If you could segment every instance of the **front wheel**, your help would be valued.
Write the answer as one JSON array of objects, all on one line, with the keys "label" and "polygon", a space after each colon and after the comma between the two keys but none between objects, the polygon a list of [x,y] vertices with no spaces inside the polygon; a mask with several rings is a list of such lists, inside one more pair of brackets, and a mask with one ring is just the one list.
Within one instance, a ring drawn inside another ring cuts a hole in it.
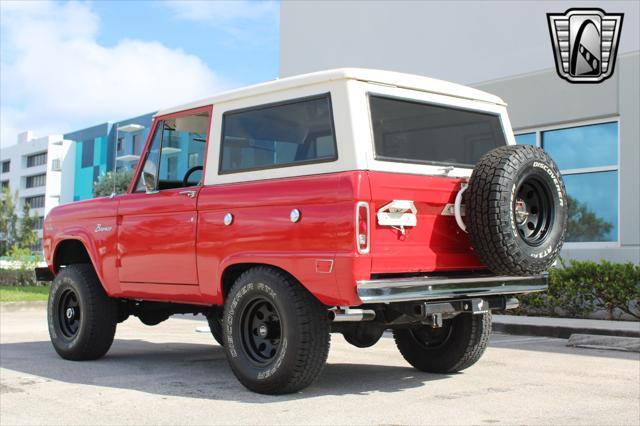
[{"label": "front wheel", "polygon": [[218,310],[207,315],[207,319],[210,331],[214,339],[220,346],[224,346],[223,334],[222,317],[222,313]]},{"label": "front wheel", "polygon": [[85,264],[74,264],[63,268],[58,274],[52,284],[48,301],[48,325],[51,341],[57,353],[63,358],[71,360],[92,360],[102,357],[110,348],[114,339],[118,317],[118,306],[115,300],[108,297],[103,288],[91,265]]},{"label": "front wheel", "polygon": [[460,371],[469,367],[478,361],[486,349],[491,331],[491,313],[484,314],[460,314],[449,320],[445,320],[442,327],[421,326],[407,329],[398,329],[393,332],[396,344],[403,357],[414,367],[422,371],[436,373],[450,373]]},{"label": "front wheel", "polygon": [[330,339],[327,309],[291,277],[277,270],[264,267],[256,267],[242,274],[235,283],[226,299],[223,322],[224,346],[228,360],[235,375],[244,386],[253,391],[266,394],[283,394],[296,392],[310,385],[320,374],[327,359]]}]

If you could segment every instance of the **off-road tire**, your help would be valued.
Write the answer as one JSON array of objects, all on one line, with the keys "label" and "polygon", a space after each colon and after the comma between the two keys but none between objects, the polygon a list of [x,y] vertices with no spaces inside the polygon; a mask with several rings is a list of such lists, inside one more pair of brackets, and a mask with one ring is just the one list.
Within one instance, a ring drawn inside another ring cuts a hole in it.
[{"label": "off-road tire", "polygon": [[[320,374],[326,362],[330,344],[329,321],[326,307],[318,301],[292,277],[276,269],[265,267],[255,267],[242,274],[234,284],[226,299],[223,320],[224,349],[233,372],[241,383],[252,391],[265,394],[284,394],[296,392],[310,385]],[[263,346],[252,344],[258,333],[243,332],[247,323],[249,328],[253,327],[250,319],[257,318],[264,306],[271,306],[271,312],[279,319],[276,323],[269,314],[269,332],[280,331],[277,347],[271,354],[271,358],[263,362],[255,353]]]},{"label": "off-road tire", "polygon": [[224,346],[223,331],[222,318],[221,313],[217,311],[207,315],[207,319],[210,331],[212,335],[215,340],[220,346]]},{"label": "off-road tire", "polygon": [[379,326],[365,322],[357,322],[352,324],[348,324],[344,331],[342,333],[345,340],[352,345],[359,348],[366,348],[374,346],[381,338],[385,330],[384,326]]},{"label": "off-road tire", "polygon": [[[427,325],[412,328],[396,329],[393,333],[396,344],[400,352],[407,362],[417,369],[422,371],[434,373],[451,373],[461,371],[475,364],[480,358],[487,347],[491,331],[491,313],[484,314],[460,314],[454,318],[444,322],[443,329],[433,329]],[[439,336],[440,337],[425,339],[424,336]],[[439,335],[436,333],[448,333]]]},{"label": "off-road tire", "polygon": [[[91,264],[73,264],[61,269],[52,284],[48,300],[48,325],[51,341],[56,352],[64,359],[80,361],[97,359],[105,355],[113,343],[118,317],[118,308],[116,300],[108,297],[103,288]],[[65,320],[69,300],[76,300],[78,317],[74,317],[75,332],[70,332],[70,322]]]},{"label": "off-road tire", "polygon": [[541,148],[525,145],[502,147],[492,150],[481,158],[472,173],[468,188],[464,194],[466,215],[466,224],[472,246],[479,258],[493,273],[501,275],[528,275],[541,273],[551,266],[561,250],[566,234],[568,209],[566,192],[559,169],[553,160]]}]

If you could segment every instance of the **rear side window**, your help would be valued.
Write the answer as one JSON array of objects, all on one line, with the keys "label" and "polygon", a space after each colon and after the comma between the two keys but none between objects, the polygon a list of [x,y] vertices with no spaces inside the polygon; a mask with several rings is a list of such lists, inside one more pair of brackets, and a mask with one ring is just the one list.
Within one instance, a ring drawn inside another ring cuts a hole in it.
[{"label": "rear side window", "polygon": [[370,96],[370,105],[376,156],[377,160],[411,163],[451,165],[465,167],[473,167],[482,155],[494,148],[506,145],[505,137],[499,116],[493,114],[428,104],[412,101],[375,96]]},{"label": "rear side window", "polygon": [[329,94],[318,97],[308,98],[237,111],[228,112],[223,115],[223,123],[220,170],[221,174],[289,166],[337,160],[337,154],[330,99]]}]

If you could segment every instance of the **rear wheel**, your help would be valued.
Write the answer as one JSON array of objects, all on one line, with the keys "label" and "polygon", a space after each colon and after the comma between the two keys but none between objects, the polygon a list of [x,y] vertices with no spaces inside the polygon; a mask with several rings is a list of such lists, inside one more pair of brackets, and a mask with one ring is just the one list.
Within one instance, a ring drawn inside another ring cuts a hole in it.
[{"label": "rear wheel", "polygon": [[442,327],[421,326],[407,329],[398,329],[393,332],[396,344],[403,357],[414,367],[425,372],[442,373],[451,373],[466,369],[478,361],[486,349],[491,331],[491,313],[484,314],[460,314],[449,320],[445,320]]},{"label": "rear wheel", "polygon": [[51,341],[57,353],[63,358],[71,360],[92,360],[102,357],[109,349],[113,341],[118,320],[118,307],[116,301],[107,296],[91,265],[85,264],[74,264],[62,269],[55,278],[50,291],[48,302],[48,325]]},{"label": "rear wheel", "polygon": [[224,345],[229,362],[234,373],[241,383],[252,391],[268,394],[284,394],[298,391],[308,386],[319,376],[327,359],[330,339],[327,309],[291,277],[277,270],[265,267],[256,267],[242,274],[235,283],[226,300],[223,322]]}]

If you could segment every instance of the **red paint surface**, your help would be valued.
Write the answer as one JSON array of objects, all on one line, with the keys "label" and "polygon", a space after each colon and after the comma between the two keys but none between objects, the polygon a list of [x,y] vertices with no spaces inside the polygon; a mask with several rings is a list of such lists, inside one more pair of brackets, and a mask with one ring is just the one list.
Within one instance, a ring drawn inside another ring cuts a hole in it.
[{"label": "red paint surface", "polygon": [[[445,271],[483,268],[470,247],[467,235],[458,228],[453,217],[439,214],[447,203],[453,203],[461,179],[377,172],[355,171],[312,176],[201,187],[198,197],[192,199],[179,194],[180,190],[168,190],[155,194],[127,194],[110,199],[106,198],[59,206],[46,218],[44,243],[47,262],[52,266],[53,254],[61,241],[68,238],[79,239],[87,248],[102,282],[110,296],[206,304],[223,304],[222,274],[229,266],[246,263],[258,263],[276,266],[290,273],[321,301],[328,305],[359,305],[360,301],[356,294],[356,281],[370,278],[371,274]],[[417,226],[408,229],[405,236],[388,227],[377,225],[376,210],[393,199],[413,200],[418,210]],[[355,205],[358,200],[371,202],[371,251],[365,255],[357,254],[355,243]],[[301,219],[296,223],[290,222],[289,215],[293,207],[301,211]],[[97,224],[113,226],[113,232],[94,232]],[[234,215],[233,225],[225,226],[222,220],[226,212]],[[334,261],[330,273],[326,270],[328,261]]]}]

